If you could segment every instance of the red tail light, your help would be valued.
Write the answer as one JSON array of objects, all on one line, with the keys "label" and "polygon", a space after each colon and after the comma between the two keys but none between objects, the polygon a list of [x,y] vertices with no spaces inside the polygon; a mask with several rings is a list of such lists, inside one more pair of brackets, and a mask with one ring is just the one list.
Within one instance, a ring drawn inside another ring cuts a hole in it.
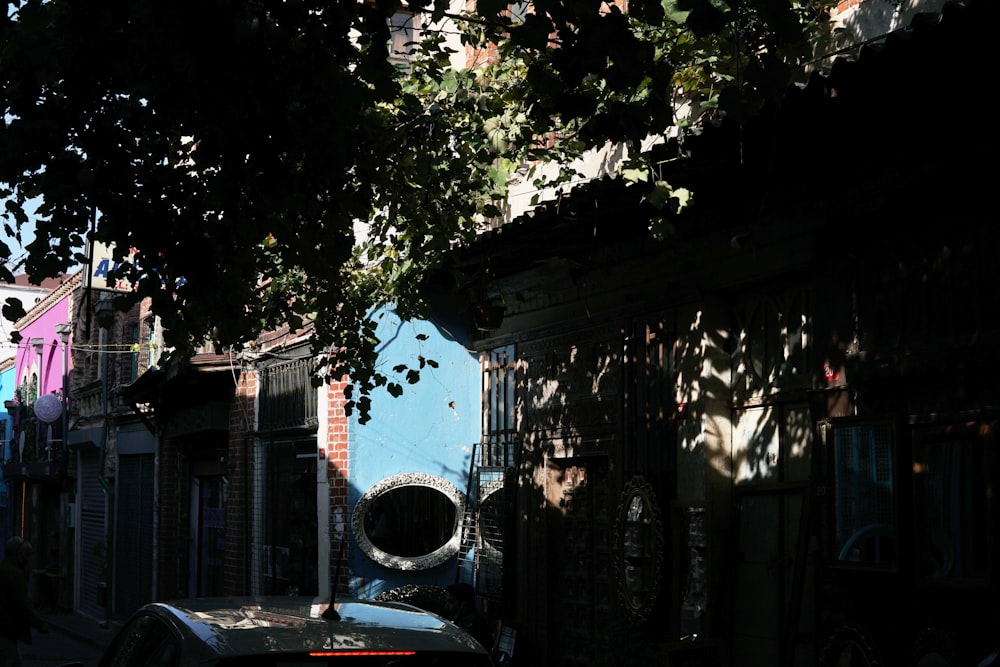
[{"label": "red tail light", "polygon": [[309,653],[310,657],[354,657],[377,656],[411,656],[416,654],[416,651],[390,651],[346,650],[348,651],[315,651]]}]

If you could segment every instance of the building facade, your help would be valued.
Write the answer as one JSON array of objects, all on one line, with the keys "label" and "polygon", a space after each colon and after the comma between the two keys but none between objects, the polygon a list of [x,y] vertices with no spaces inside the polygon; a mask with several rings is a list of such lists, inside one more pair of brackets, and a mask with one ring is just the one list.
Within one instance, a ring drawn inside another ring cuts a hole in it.
[{"label": "building facade", "polygon": [[52,609],[64,608],[71,575],[64,565],[73,552],[73,546],[67,535],[72,495],[69,473],[70,464],[65,443],[69,422],[65,398],[68,386],[68,351],[73,292],[80,279],[75,274],[30,305],[26,315],[13,324],[17,348],[8,377],[11,384],[9,398],[4,401],[9,434],[4,454],[3,476],[7,500],[6,533],[28,539],[35,547],[37,575],[32,581],[34,595],[44,607]]},{"label": "building facade", "polygon": [[[453,580],[472,580],[516,662],[567,665],[676,664],[684,658],[731,665],[903,664],[933,655],[944,664],[976,664],[995,646],[999,523],[992,491],[999,473],[994,440],[1000,399],[993,383],[1000,326],[989,176],[978,168],[996,149],[996,129],[988,123],[941,124],[941,80],[969,91],[982,81],[995,7],[971,1],[915,23],[914,29],[836,64],[751,122],[708,127],[683,147],[664,143],[670,182],[695,191],[699,203],[666,241],[649,236],[651,209],[611,178],[580,189],[553,208],[501,228],[453,257],[455,271],[491,277],[471,295],[445,288],[431,322],[399,322],[388,310],[379,323],[384,365],[399,377],[402,395],[377,397],[369,425],[346,413],[345,381],[314,386],[308,330],[269,332],[241,355],[206,349],[189,361],[160,367],[147,354],[156,344],[155,322],[142,309],[102,319],[102,294],[82,291],[73,312],[69,449],[76,466],[66,498],[74,545],[72,608],[99,621],[124,616],[146,599],[241,593],[382,596],[414,586],[438,589]],[[885,148],[886,122],[896,140]]]},{"label": "building facade", "polygon": [[[695,192],[696,205],[665,241],[648,234],[653,209],[612,181],[579,190],[549,211],[499,230],[458,257],[452,269],[474,276],[487,263],[493,277],[479,294],[503,308],[503,317],[471,343],[492,370],[482,441],[510,443],[516,500],[503,542],[505,621],[517,629],[517,655],[559,665],[677,664],[796,665],[873,664],[978,664],[995,649],[999,518],[992,490],[999,472],[994,443],[999,397],[991,380],[996,364],[998,269],[990,257],[996,238],[986,177],[972,165],[998,145],[995,127],[953,127],[941,146],[914,139],[938,117],[939,82],[946,72],[969,85],[984,73],[986,33],[997,9],[987,3],[963,3],[915,20],[912,29],[839,62],[750,121],[709,127],[682,147],[664,145],[664,180]],[[882,118],[890,118],[897,141],[887,148]]]}]

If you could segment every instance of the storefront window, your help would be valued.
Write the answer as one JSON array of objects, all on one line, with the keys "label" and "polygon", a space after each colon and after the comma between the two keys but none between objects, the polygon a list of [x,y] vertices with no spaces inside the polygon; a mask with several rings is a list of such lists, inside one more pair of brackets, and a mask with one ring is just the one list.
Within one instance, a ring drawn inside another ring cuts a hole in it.
[{"label": "storefront window", "polygon": [[261,592],[265,594],[294,595],[318,595],[317,452],[315,441],[311,438],[294,441],[270,441],[265,444],[265,465],[261,479],[260,510],[263,514],[260,547]]}]

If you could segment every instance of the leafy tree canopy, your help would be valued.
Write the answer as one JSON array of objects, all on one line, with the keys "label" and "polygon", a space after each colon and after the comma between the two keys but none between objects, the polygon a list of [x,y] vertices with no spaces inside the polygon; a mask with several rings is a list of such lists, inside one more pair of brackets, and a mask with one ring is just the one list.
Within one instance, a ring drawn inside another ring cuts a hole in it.
[{"label": "leafy tree canopy", "polygon": [[650,178],[637,142],[682,124],[674,112],[680,99],[694,103],[695,114],[750,114],[763,98],[781,90],[827,29],[826,0],[632,0],[625,8],[591,0],[535,0],[526,9],[503,0],[481,0],[472,12],[411,0],[428,27],[450,18],[469,49],[489,49],[496,55],[471,68],[452,69],[444,30],[425,29],[411,67],[400,69],[387,60],[388,18],[400,8],[399,0],[185,0],[169,3],[156,0],[14,0],[0,21],[0,76],[4,121],[0,135],[0,173],[7,235],[14,238],[28,221],[27,203],[40,200],[25,269],[37,280],[79,264],[86,238],[114,245],[120,260],[133,247],[136,259],[119,270],[137,289],[119,298],[121,308],[147,296],[164,326],[167,345],[182,359],[205,340],[237,348],[279,324],[313,325],[313,345],[331,378],[349,374],[356,387],[351,405],[368,418],[368,395],[378,386],[399,390],[376,365],[373,308],[394,303],[404,317],[421,313],[420,278],[457,243],[473,238],[483,221],[501,216],[509,178],[518,166],[563,163],[611,140],[632,146],[630,171],[668,211],[684,202]]}]

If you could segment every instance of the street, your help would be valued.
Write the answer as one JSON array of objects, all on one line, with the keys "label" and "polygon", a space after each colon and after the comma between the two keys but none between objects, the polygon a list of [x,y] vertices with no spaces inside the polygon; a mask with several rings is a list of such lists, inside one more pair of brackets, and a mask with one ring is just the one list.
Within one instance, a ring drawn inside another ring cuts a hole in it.
[{"label": "street", "polygon": [[87,642],[81,641],[57,630],[53,630],[43,635],[36,633],[32,644],[28,646],[22,646],[21,651],[25,667],[54,667],[76,661],[80,662],[86,667],[96,667],[100,654],[99,649]]},{"label": "street", "polygon": [[[54,624],[48,634],[33,633],[33,641],[31,645],[21,645],[24,667],[58,667],[67,663],[78,662],[87,667],[96,667],[101,653],[98,642],[85,640],[80,637],[79,632],[70,632]],[[107,631],[96,630],[101,634]],[[84,629],[87,627],[81,624]]]}]

